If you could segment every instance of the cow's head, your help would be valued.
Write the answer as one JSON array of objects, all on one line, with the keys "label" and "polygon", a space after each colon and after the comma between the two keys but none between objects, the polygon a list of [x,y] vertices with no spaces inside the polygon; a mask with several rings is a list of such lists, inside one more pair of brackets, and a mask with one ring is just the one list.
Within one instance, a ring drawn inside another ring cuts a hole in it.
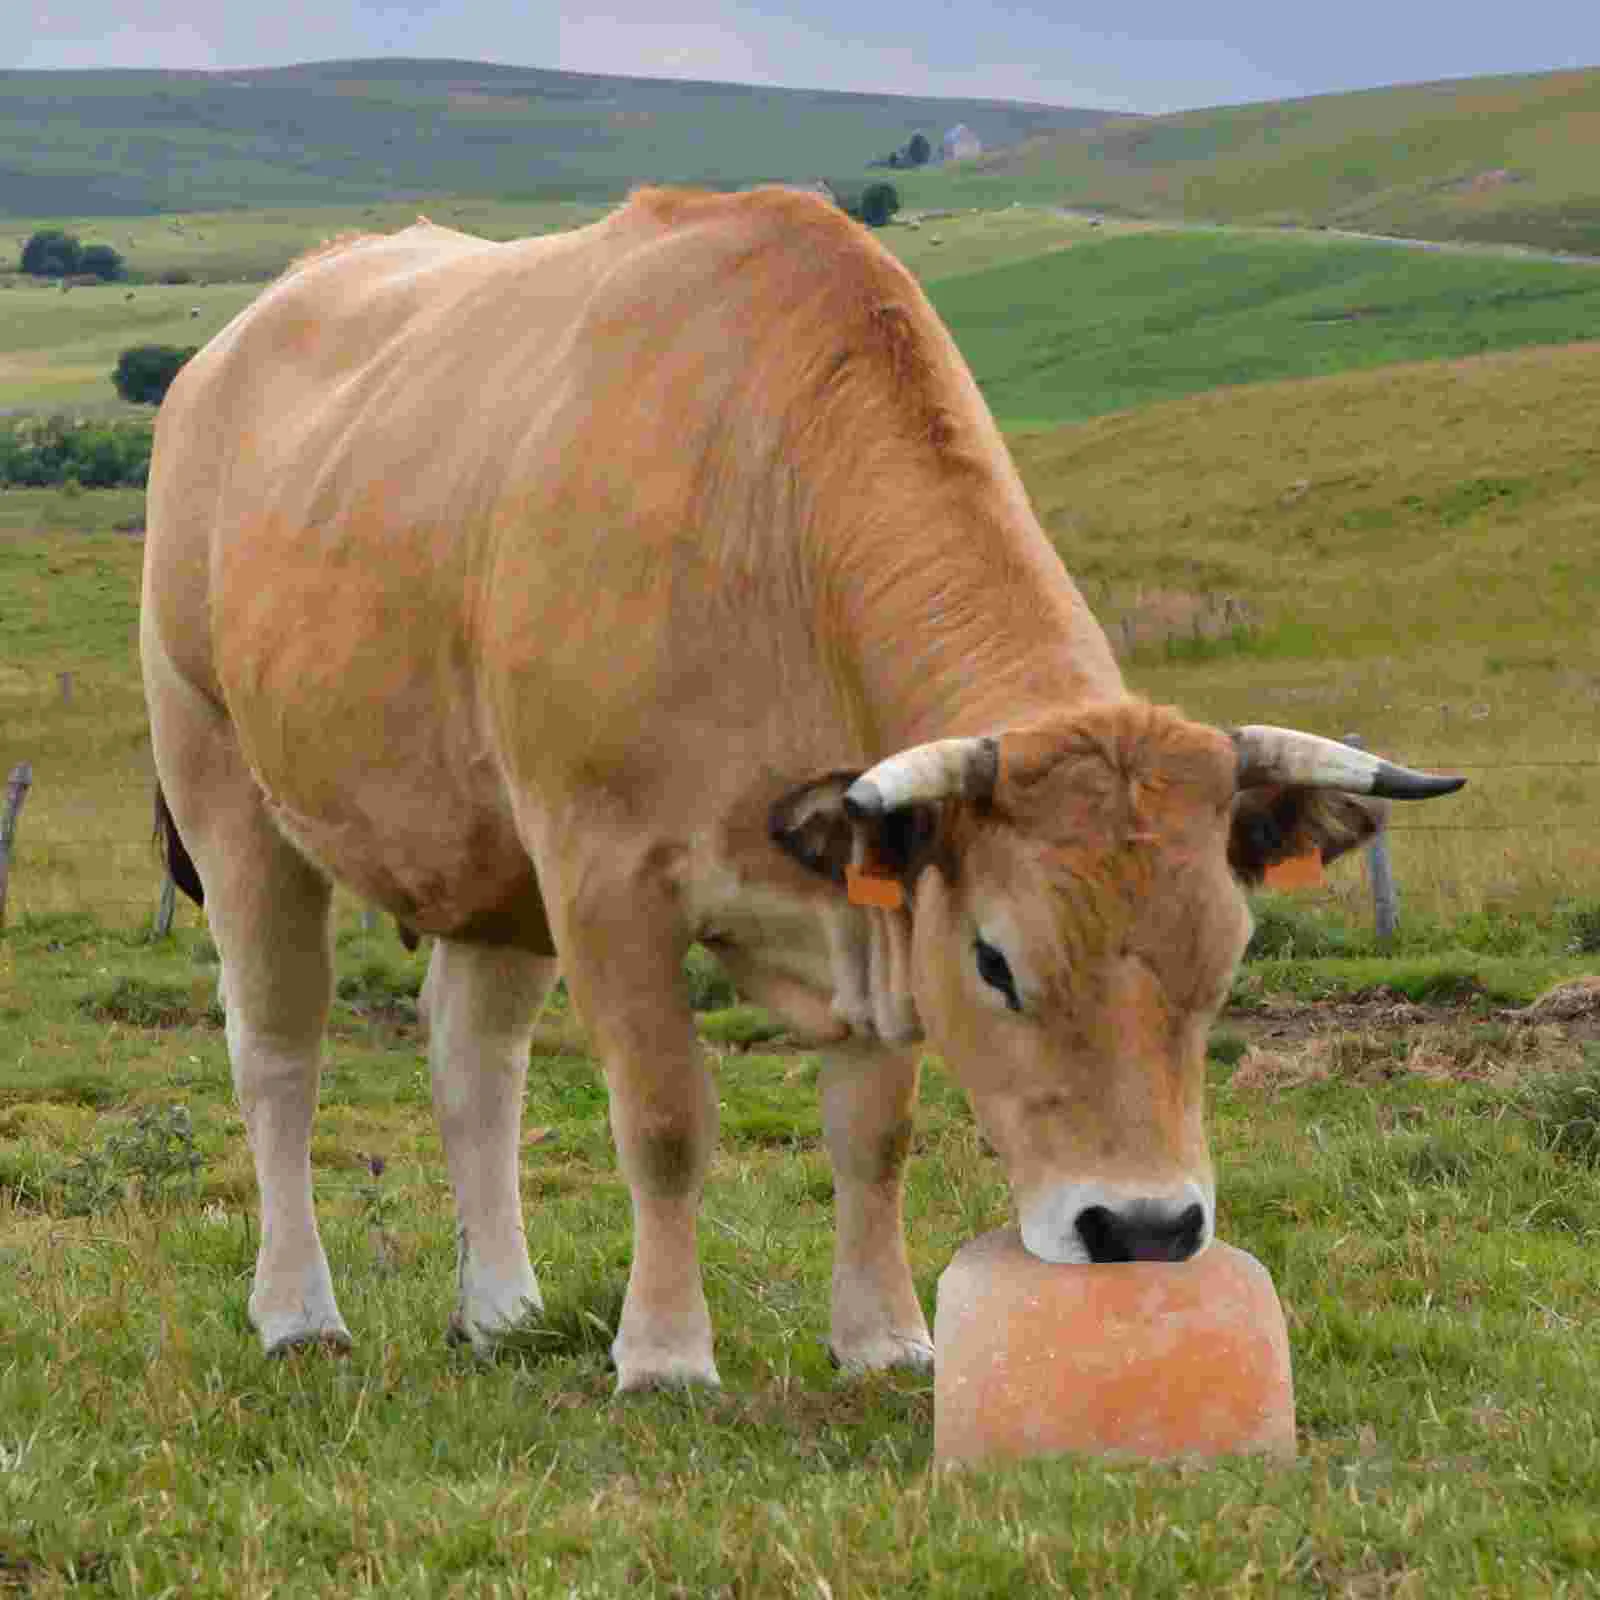
[{"label": "cow's head", "polygon": [[1187,1258],[1212,1236],[1215,1195],[1204,1125],[1204,1059],[1208,1027],[1224,999],[1251,926],[1240,884],[1256,882],[1272,862],[1317,848],[1327,860],[1370,837],[1382,823],[1382,797],[1420,798],[1457,789],[1463,780],[1420,775],[1318,736],[1267,727],[1220,731],[1137,701],[1093,706],[989,737],[940,741],[897,753],[863,774],[833,774],[792,792],[773,809],[773,837],[800,861],[839,881],[847,865],[898,885],[910,918],[910,986],[926,1033],[969,1091],[981,1128],[1006,1163],[1027,1248],[1047,1260],[1067,1262]]}]

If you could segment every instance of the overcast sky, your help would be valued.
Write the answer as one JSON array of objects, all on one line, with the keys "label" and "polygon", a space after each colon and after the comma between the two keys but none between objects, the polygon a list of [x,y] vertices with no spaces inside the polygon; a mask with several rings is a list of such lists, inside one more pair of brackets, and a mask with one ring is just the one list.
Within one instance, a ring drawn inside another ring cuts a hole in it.
[{"label": "overcast sky", "polygon": [[[1348,0],[1324,7],[1287,0],[1155,0],[1077,8],[1055,0],[813,0],[803,6],[770,0],[612,0],[595,8],[530,0],[0,0],[0,67],[57,68],[125,67],[239,68],[351,56],[405,55],[472,59],[583,71],[936,95],[992,97],[1154,112],[1448,77],[1600,64],[1600,7],[1591,0],[1522,0],[1510,5],[1472,5],[1469,0]],[[1103,18],[1095,22],[1061,21],[1074,10]]]}]

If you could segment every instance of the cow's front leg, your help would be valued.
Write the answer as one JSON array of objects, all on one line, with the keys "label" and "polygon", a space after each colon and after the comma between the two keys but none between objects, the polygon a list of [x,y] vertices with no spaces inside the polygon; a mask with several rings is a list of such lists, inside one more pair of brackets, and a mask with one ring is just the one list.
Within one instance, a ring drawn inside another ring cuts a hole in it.
[{"label": "cow's front leg", "polygon": [[449,1335],[486,1354],[498,1338],[543,1308],[526,1243],[519,1188],[519,1132],[531,1030],[538,1009],[556,974],[556,961],[517,950],[488,948],[436,940],[426,982],[433,1097],[456,1199],[458,1232],[458,1300]]},{"label": "cow's front leg", "polygon": [[911,1278],[903,1234],[903,1170],[910,1146],[919,1068],[917,1048],[862,1044],[833,1047],[825,1059],[822,1077],[822,1113],[835,1180],[836,1242],[832,1282],[832,1352],[843,1368],[857,1372],[903,1365],[927,1370],[933,1363],[933,1343]]},{"label": "cow's front leg", "polygon": [[633,1205],[633,1257],[621,1320],[612,1348],[619,1391],[694,1383],[719,1384],[697,1252],[697,1207],[717,1135],[717,1100],[712,1076],[696,1037],[681,970],[687,940],[672,888],[643,865],[617,859],[583,862],[581,848],[541,857],[541,876],[563,881],[564,894],[550,896],[567,984],[605,1069],[614,1139]]}]

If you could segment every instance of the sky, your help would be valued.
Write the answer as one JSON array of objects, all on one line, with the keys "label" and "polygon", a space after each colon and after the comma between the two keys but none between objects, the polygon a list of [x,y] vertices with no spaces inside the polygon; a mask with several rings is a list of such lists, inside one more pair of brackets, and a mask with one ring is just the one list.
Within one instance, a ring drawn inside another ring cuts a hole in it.
[{"label": "sky", "polygon": [[910,94],[1001,98],[1153,113],[1450,77],[1600,65],[1600,6],[1580,0],[1522,0],[1511,6],[1472,5],[1459,0],[1349,0],[1327,8],[1280,0],[1145,0],[1139,5],[1070,6],[1066,0],[722,0],[615,0],[597,7],[530,0],[10,0],[0,0],[0,68],[67,69],[122,67],[229,69],[365,56],[447,57],[581,71]]}]

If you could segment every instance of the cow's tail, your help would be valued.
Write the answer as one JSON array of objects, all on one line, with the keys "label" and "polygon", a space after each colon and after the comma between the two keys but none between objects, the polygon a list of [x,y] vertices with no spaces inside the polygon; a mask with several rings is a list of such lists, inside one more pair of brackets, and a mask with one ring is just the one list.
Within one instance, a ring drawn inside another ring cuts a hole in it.
[{"label": "cow's tail", "polygon": [[154,814],[154,840],[164,856],[168,871],[174,882],[196,905],[204,905],[204,890],[196,868],[183,842],[159,784],[155,791]]}]

